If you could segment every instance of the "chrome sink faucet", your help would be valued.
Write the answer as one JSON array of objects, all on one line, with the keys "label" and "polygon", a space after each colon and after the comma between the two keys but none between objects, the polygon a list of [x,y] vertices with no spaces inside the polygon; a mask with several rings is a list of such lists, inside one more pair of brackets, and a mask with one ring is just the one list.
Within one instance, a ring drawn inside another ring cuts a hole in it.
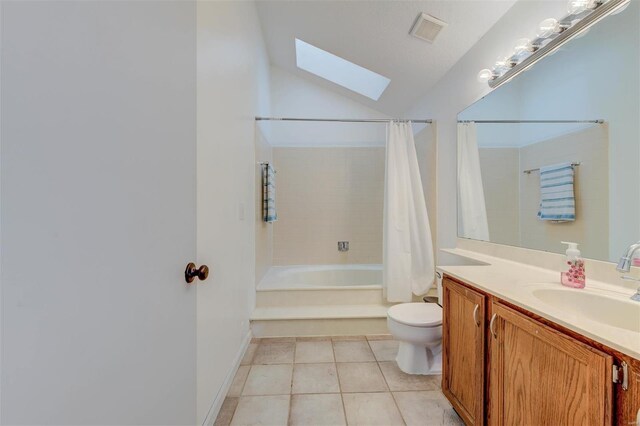
[{"label": "chrome sink faucet", "polygon": [[626,273],[630,271],[634,255],[636,251],[640,250],[640,242],[630,245],[627,250],[620,259],[616,269],[620,272]]},{"label": "chrome sink faucet", "polygon": [[[640,240],[638,243],[630,245],[627,250],[620,259],[616,269],[620,272],[625,273],[630,272],[633,261],[634,255],[636,251],[640,250]],[[640,302],[640,286],[635,293],[631,298],[632,300]],[[628,276],[624,276],[622,278],[628,280],[640,282],[640,280]]]}]

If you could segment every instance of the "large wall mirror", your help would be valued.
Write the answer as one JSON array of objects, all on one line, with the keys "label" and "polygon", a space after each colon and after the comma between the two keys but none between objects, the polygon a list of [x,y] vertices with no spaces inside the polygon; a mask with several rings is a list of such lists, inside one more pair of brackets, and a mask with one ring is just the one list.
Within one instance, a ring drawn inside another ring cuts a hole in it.
[{"label": "large wall mirror", "polygon": [[584,257],[614,262],[632,242],[640,241],[640,48],[640,2],[632,1],[624,11],[604,19],[579,38],[572,40],[528,70],[461,112],[458,118],[458,236],[564,254],[565,247],[560,241],[578,242]]}]

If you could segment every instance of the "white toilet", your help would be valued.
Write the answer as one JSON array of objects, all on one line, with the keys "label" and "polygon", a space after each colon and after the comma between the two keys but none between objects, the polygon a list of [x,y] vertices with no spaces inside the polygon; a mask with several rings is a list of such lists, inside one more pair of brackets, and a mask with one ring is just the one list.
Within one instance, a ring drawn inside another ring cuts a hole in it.
[{"label": "white toilet", "polygon": [[[436,303],[403,303],[390,307],[387,314],[387,323],[389,331],[399,343],[399,349],[396,359],[399,369],[408,374],[417,374],[424,375],[441,373],[442,331],[442,308]],[[438,293],[438,298],[440,305],[442,302],[441,280],[437,279]]]}]

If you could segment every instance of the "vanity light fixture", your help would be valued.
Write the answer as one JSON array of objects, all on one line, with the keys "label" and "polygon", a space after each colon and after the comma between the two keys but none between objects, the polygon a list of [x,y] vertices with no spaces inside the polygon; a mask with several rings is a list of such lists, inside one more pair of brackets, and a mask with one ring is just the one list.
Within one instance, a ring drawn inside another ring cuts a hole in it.
[{"label": "vanity light fixture", "polygon": [[570,40],[584,35],[589,28],[607,16],[613,14],[618,13],[628,6],[630,0],[570,0],[568,6],[569,14],[561,19],[549,18],[541,22],[537,32],[537,36],[534,40],[520,39],[516,42],[513,53],[509,57],[499,59],[491,69],[483,69],[478,73],[477,78],[479,82],[488,83],[491,88],[496,88],[512,79],[532,66],[546,56],[553,53],[564,44]]}]

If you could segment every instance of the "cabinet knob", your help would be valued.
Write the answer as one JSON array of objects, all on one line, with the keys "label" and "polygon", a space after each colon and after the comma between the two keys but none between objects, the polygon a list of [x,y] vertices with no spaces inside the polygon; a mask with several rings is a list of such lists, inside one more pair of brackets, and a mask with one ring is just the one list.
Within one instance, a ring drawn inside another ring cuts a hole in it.
[{"label": "cabinet knob", "polygon": [[207,279],[209,273],[209,269],[207,265],[201,265],[198,269],[192,261],[186,266],[185,273],[185,280],[187,283],[191,283],[197,278],[202,281]]}]

